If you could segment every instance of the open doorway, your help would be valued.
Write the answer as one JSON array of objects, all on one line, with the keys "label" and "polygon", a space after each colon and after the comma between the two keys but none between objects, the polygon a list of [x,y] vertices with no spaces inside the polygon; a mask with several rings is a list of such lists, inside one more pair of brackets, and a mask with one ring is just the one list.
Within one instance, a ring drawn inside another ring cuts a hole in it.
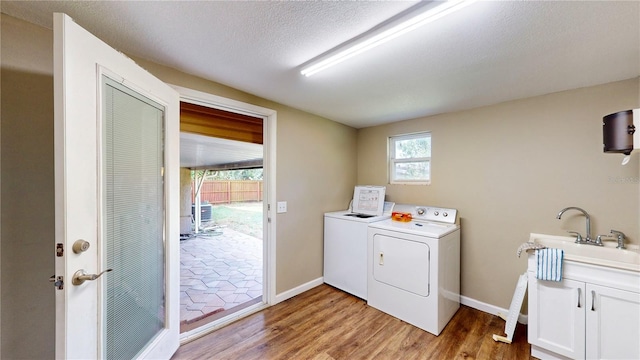
[{"label": "open doorway", "polygon": [[182,103],[181,108],[181,257],[180,297],[181,301],[181,332],[188,332],[229,316],[250,306],[264,303],[264,214],[264,179],[262,134],[263,120],[194,104]]}]

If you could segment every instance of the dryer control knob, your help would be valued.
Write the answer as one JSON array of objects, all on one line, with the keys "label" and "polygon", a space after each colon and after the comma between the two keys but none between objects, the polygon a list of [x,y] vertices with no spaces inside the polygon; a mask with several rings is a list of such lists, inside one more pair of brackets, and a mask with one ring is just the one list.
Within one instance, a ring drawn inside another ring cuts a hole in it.
[{"label": "dryer control knob", "polygon": [[447,211],[446,213],[445,211],[443,214],[444,217],[447,217],[448,215]]},{"label": "dryer control knob", "polygon": [[438,210],[437,212],[436,210],[434,213],[435,216],[438,216],[439,214]]},{"label": "dryer control knob", "polygon": [[419,208],[416,210],[418,215],[424,215],[426,210],[423,208]]}]

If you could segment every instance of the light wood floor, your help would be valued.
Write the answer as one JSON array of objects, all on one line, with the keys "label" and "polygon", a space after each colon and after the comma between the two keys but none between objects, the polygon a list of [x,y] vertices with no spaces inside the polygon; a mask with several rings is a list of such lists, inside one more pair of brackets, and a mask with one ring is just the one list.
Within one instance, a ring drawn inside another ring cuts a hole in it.
[{"label": "light wood floor", "polygon": [[366,305],[365,301],[326,285],[321,285],[295,297],[234,323],[211,334],[180,347],[172,359],[311,359],[315,360],[370,359],[487,359],[495,360],[532,359],[526,337],[526,326],[518,323],[512,344],[493,342],[492,333],[503,335],[505,322],[498,317],[468,307],[462,306],[441,334],[437,337]]}]

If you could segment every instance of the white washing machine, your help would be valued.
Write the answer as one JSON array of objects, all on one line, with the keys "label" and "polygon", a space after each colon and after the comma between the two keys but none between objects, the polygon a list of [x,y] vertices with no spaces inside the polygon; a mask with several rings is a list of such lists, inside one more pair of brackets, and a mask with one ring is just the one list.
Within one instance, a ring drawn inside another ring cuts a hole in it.
[{"label": "white washing machine", "polygon": [[368,230],[367,252],[368,305],[380,310],[435,335],[440,333],[459,308],[460,304],[460,229],[456,222],[457,210],[425,206],[405,205],[397,204],[394,211],[412,213],[412,222],[401,222],[390,219],[370,224]]},{"label": "white washing machine", "polygon": [[323,279],[326,283],[363,299],[367,300],[367,229],[369,224],[390,218],[393,207],[393,203],[384,202],[384,187],[358,186],[354,190],[354,198],[349,210],[325,213],[324,218],[324,270]]},{"label": "white washing machine", "polygon": [[390,219],[390,214],[378,216],[360,217],[350,211],[324,213],[324,272],[323,276],[324,282],[337,288],[363,299],[367,300],[367,230],[370,223]]}]

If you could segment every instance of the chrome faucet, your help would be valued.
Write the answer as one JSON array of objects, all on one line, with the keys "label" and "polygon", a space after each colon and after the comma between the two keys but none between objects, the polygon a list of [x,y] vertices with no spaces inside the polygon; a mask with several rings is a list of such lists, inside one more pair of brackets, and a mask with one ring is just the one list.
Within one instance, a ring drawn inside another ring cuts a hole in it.
[{"label": "chrome faucet", "polygon": [[610,233],[617,236],[617,243],[618,241],[617,248],[620,249],[625,249],[624,242],[625,238],[625,234],[619,231],[615,230],[610,230]]},{"label": "chrome faucet", "polygon": [[[576,240],[577,243],[579,243],[596,244],[597,243],[591,240],[591,234],[590,217],[588,213],[584,210],[580,208],[576,207],[568,207],[563,209],[558,213],[557,218],[557,219],[561,219],[561,216],[568,210],[575,210],[579,211],[583,213],[586,219],[586,234],[584,239],[583,241],[579,233]],[[602,245],[601,243],[598,245]]]}]

